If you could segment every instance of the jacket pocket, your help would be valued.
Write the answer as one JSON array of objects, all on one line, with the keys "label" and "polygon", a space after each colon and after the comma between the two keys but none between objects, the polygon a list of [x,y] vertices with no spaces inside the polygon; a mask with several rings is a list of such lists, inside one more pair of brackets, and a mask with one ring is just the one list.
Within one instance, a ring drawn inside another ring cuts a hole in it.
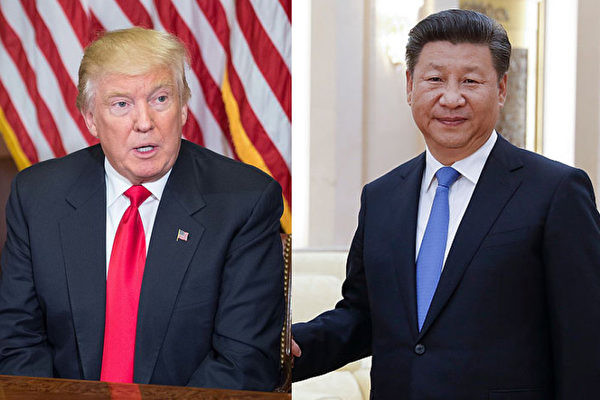
[{"label": "jacket pocket", "polygon": [[545,395],[543,390],[539,389],[507,389],[503,390],[489,390],[489,400],[547,400],[547,396]]},{"label": "jacket pocket", "polygon": [[487,235],[482,243],[481,248],[490,248],[511,245],[522,243],[526,243],[531,237],[533,231],[536,227],[522,227],[520,228],[513,229],[506,231],[496,232],[492,232]]}]

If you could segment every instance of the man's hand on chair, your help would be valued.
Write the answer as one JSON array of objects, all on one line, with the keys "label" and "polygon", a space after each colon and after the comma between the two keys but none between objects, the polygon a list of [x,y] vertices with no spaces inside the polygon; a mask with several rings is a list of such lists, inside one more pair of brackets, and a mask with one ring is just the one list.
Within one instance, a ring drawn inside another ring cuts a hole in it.
[{"label": "man's hand on chair", "polygon": [[292,339],[292,355],[295,357],[300,357],[302,353],[300,348],[293,338]]}]

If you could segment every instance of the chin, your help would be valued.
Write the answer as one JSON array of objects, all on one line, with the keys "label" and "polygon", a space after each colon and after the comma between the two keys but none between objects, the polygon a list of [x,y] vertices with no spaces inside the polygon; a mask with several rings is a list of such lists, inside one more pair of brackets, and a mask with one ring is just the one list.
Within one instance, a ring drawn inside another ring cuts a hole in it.
[{"label": "chin", "polygon": [[159,178],[154,178],[159,175],[159,172],[155,171],[151,171],[145,170],[143,171],[140,170],[136,171],[132,171],[131,175],[135,182],[142,182],[140,183],[152,181],[157,179]]},{"label": "chin", "polygon": [[145,183],[148,182],[153,182],[159,179],[163,176],[164,176],[164,173],[157,173],[155,174],[150,174],[140,177],[141,181]]},{"label": "chin", "polygon": [[459,149],[465,146],[467,142],[463,137],[448,137],[446,136],[433,141],[435,142],[437,146],[448,149]]},{"label": "chin", "polygon": [[159,160],[144,160],[145,162],[138,163],[132,167],[131,172],[137,177],[144,179],[149,179],[155,177],[158,179],[168,171],[166,167],[164,162],[156,162]]}]

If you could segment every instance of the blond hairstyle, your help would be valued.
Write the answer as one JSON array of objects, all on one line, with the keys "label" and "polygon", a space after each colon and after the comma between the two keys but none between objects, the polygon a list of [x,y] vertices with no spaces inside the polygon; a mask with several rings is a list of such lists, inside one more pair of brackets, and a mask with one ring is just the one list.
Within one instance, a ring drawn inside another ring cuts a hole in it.
[{"label": "blond hairstyle", "polygon": [[168,33],[139,27],[131,28],[106,32],[85,49],[79,70],[78,94],[76,104],[81,112],[89,109],[93,100],[95,83],[105,75],[114,73],[134,76],[147,73],[158,67],[166,67],[172,70],[177,83],[181,104],[185,104],[191,96],[191,92],[185,77],[185,66],[189,59],[185,46],[177,37]]}]

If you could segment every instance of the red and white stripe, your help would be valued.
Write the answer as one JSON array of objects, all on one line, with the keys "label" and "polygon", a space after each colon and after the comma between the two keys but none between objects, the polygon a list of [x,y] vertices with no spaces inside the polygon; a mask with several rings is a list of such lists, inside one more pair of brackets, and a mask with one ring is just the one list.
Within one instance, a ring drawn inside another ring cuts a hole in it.
[{"label": "red and white stripe", "polygon": [[253,145],[260,154],[272,175],[282,184],[287,202],[291,205],[291,0],[9,0],[0,2],[0,106],[23,152],[31,163],[66,154],[95,142],[75,106],[77,74],[84,47],[102,30],[120,29],[135,25],[170,31],[177,35],[187,45],[191,58],[190,68],[186,72],[192,92],[188,122],[184,128],[184,137],[226,155],[237,158],[230,132],[228,118],[221,93],[224,76],[227,71],[233,92],[238,103],[242,124]]}]

